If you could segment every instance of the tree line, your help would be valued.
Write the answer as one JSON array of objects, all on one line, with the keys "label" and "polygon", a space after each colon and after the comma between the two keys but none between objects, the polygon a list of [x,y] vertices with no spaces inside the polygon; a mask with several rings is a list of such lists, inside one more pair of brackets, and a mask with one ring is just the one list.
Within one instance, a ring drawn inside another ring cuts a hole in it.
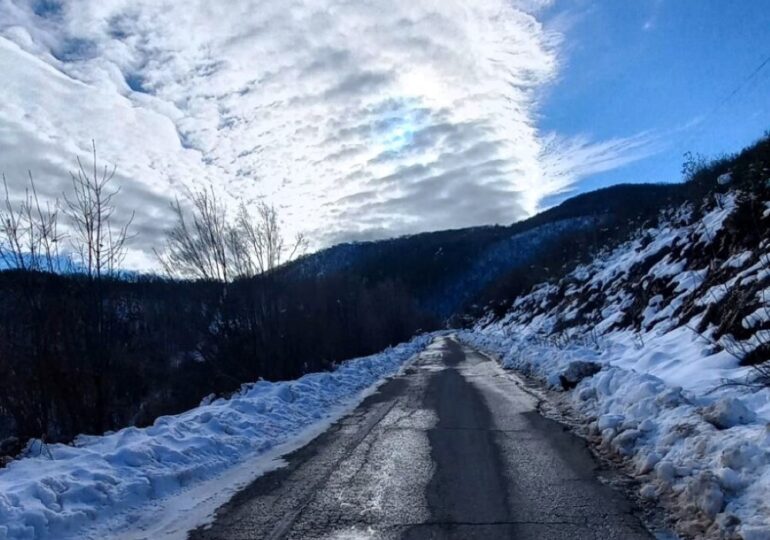
[{"label": "tree line", "polygon": [[94,144],[90,164],[78,159],[70,190],[58,201],[41,203],[32,174],[22,200],[13,201],[4,178],[5,196],[0,208],[0,256],[7,269],[0,276],[0,454],[18,452],[30,438],[67,443],[80,433],[97,434],[129,425],[146,426],[159,416],[191,408],[209,394],[225,395],[256,379],[291,379],[311,371],[328,369],[344,359],[369,354],[410,338],[416,331],[435,327],[438,322],[421,311],[402,284],[389,280],[372,281],[352,275],[298,277],[279,270],[282,264],[303,253],[307,245],[306,237],[285,238],[276,208],[262,201],[252,207],[243,204],[232,214],[212,188],[191,192],[188,205],[176,200],[169,208],[175,223],[155,253],[166,276],[135,276],[121,271],[132,234],[133,214],[120,222],[115,216],[121,190],[115,184],[115,167],[99,165]]}]

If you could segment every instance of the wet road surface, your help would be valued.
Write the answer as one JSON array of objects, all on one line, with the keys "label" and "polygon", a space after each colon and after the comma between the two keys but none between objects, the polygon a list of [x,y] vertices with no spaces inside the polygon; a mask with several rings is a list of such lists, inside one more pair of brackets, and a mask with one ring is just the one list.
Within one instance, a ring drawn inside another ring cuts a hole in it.
[{"label": "wet road surface", "polygon": [[623,494],[597,480],[598,466],[583,442],[555,422],[537,414],[535,400],[523,390],[517,380],[486,357],[450,338],[439,338],[399,377],[391,379],[354,411],[308,445],[286,457],[288,465],[256,480],[219,511],[213,526],[190,533],[193,540],[310,539],[344,538],[569,539],[651,539]]}]

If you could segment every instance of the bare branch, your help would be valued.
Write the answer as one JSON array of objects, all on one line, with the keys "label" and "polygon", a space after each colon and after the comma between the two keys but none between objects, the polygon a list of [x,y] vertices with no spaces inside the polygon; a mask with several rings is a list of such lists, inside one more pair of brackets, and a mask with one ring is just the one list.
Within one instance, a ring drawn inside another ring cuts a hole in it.
[{"label": "bare branch", "polygon": [[106,165],[99,171],[96,146],[92,140],[93,169],[89,174],[79,157],[76,159],[78,166],[76,173],[71,173],[72,185],[72,196],[64,196],[66,212],[74,228],[74,236],[72,240],[72,248],[87,275],[92,278],[99,279],[104,275],[116,272],[125,259],[127,241],[131,238],[127,232],[134,219],[135,213],[122,225],[113,224],[113,219],[116,209],[114,199],[121,192],[119,187],[110,191],[111,183],[115,177],[117,166],[113,165],[111,169]]},{"label": "bare branch", "polygon": [[44,210],[40,202],[33,176],[29,171],[29,185],[25,190],[23,199],[16,205],[11,201],[10,193],[6,179],[3,174],[4,199],[0,212],[0,258],[7,267],[28,270],[55,272],[60,269],[61,260],[59,257],[58,244],[62,237],[58,231],[58,213],[48,202]]},{"label": "bare branch", "polygon": [[191,215],[187,216],[178,200],[170,205],[177,221],[169,231],[164,252],[154,251],[165,271],[171,275],[225,281],[241,277],[250,277],[273,270],[284,262],[304,252],[308,243],[303,235],[297,235],[294,244],[287,251],[276,208],[263,202],[256,205],[256,216],[252,216],[245,204],[240,205],[233,221],[228,221],[228,213],[224,204],[217,197],[212,187],[189,194],[192,210]]}]

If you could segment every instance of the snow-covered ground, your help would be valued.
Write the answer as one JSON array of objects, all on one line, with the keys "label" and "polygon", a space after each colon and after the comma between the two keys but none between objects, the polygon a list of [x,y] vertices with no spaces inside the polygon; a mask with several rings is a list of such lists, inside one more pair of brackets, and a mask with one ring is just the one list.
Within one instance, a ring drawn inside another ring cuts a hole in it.
[{"label": "snow-covered ground", "polygon": [[28,448],[27,455],[0,471],[0,540],[17,539],[117,538],[184,538],[186,530],[204,524],[232,493],[266,471],[282,465],[278,457],[310,441],[376,389],[388,377],[395,374],[431,341],[432,335],[425,335],[372,356],[345,362],[332,372],[308,374],[294,381],[272,383],[263,381],[245,385],[238,394],[228,399],[219,399],[182,414],[158,418],[153,426],[141,429],[130,427],[109,435],[80,437],[72,446],[54,444],[42,449],[38,441]]},{"label": "snow-covered ground", "polygon": [[[756,369],[741,366],[739,359],[769,340],[766,328],[770,312],[768,238],[760,239],[754,249],[739,245],[742,233],[730,228],[741,197],[733,194],[721,198],[698,219],[688,207],[671,214],[657,227],[571,273],[558,283],[543,284],[517,299],[505,318],[483,320],[472,330],[459,333],[461,339],[497,356],[504,366],[536,378],[555,389],[567,391],[566,400],[585,422],[585,433],[609,453],[622,456],[641,480],[641,497],[662,500],[671,512],[679,531],[691,537],[770,539],[770,386],[758,384]],[[745,331],[739,340],[718,327],[728,315]],[[768,211],[758,226],[767,231]],[[737,316],[744,308],[750,315]],[[728,297],[741,301],[723,302]]]}]

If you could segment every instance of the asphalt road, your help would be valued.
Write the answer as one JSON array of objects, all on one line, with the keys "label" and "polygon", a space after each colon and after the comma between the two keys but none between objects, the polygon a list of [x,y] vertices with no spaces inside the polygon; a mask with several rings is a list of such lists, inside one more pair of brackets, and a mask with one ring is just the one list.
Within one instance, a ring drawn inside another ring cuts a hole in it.
[{"label": "asphalt road", "polygon": [[641,525],[632,506],[620,492],[597,480],[598,467],[582,440],[567,432],[561,425],[538,414],[535,400],[522,389],[519,382],[483,355],[446,337],[437,341],[401,375],[389,381],[348,416],[310,444],[287,457],[288,465],[260,478],[221,509],[213,526],[190,533],[193,540],[371,538],[546,539],[639,539],[652,537]]}]

